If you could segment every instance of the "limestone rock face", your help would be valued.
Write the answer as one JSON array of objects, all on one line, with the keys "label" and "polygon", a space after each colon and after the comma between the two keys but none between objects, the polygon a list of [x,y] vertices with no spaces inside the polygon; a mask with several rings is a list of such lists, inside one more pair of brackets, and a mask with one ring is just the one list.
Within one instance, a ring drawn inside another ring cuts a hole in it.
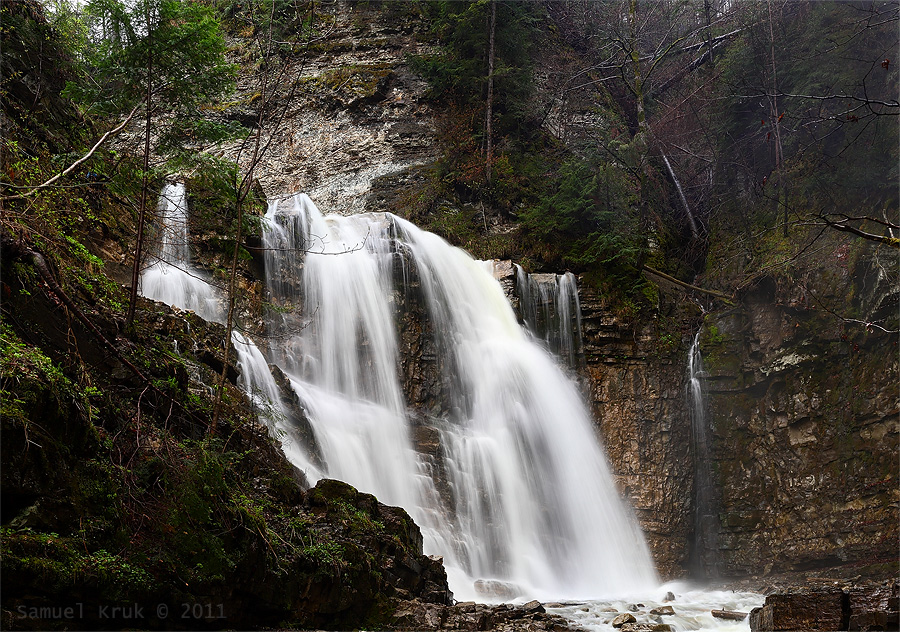
[{"label": "limestone rock face", "polygon": [[873,575],[896,574],[900,490],[897,483],[898,415],[898,358],[897,335],[838,318],[832,312],[858,310],[863,320],[875,321],[896,299],[896,287],[882,285],[880,299],[869,285],[869,259],[862,258],[857,270],[846,270],[824,261],[820,271],[808,280],[805,289],[779,287],[776,282],[763,280],[743,296],[740,308],[707,319],[701,343],[707,374],[709,422],[713,435],[713,465],[721,498],[719,548],[721,571],[732,576],[809,570],[853,562],[872,569]]},{"label": "limestone rock face", "polygon": [[664,299],[660,308],[664,317],[643,324],[617,314],[608,300],[588,284],[581,282],[579,286],[582,316],[585,375],[584,380],[589,404],[621,492],[629,501],[643,529],[660,574],[667,578],[683,576],[688,554],[688,540],[691,521],[692,465],[690,449],[690,425],[685,396],[687,336],[682,336],[682,323],[691,313],[688,305],[678,302],[677,294]]},{"label": "limestone rock face", "polygon": [[845,589],[838,587],[773,594],[768,596],[764,605],[750,612],[750,627],[753,632],[808,630],[898,630],[898,585],[895,580],[881,585],[867,584]]},{"label": "limestone rock face", "polygon": [[[306,192],[323,212],[347,214],[388,208],[383,199],[396,185],[416,176],[408,169],[435,159],[435,124],[431,108],[423,99],[428,85],[408,68],[407,55],[427,53],[428,47],[415,36],[424,23],[413,3],[337,3],[318,8],[317,22],[326,34],[288,61],[287,80],[281,80],[272,107],[285,114],[260,165],[256,169],[266,195],[275,196],[300,191]],[[226,118],[248,121],[256,120],[255,100],[260,90],[257,74],[248,72],[239,77],[238,90],[243,97],[222,114]],[[231,43],[237,57],[250,44],[236,36]],[[226,157],[238,158],[238,145],[225,150]]]}]

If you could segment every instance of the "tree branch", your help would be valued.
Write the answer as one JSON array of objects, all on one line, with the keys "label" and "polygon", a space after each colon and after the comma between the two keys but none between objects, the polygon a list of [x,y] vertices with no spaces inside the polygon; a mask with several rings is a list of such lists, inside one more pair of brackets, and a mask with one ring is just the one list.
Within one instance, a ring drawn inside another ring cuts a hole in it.
[{"label": "tree branch", "polygon": [[896,249],[900,250],[900,238],[884,236],[866,232],[844,223],[832,221],[823,216],[823,220],[827,226],[836,230],[850,233],[868,240],[883,244]]},{"label": "tree branch", "polygon": [[67,175],[92,156],[99,147],[110,137],[118,134],[130,121],[140,106],[138,105],[132,110],[124,121],[120,125],[104,134],[90,150],[90,151],[63,171],[50,179],[27,192],[11,196],[6,196],[0,197],[0,199],[5,200],[22,199],[30,196],[42,189],[48,187],[61,178]]}]

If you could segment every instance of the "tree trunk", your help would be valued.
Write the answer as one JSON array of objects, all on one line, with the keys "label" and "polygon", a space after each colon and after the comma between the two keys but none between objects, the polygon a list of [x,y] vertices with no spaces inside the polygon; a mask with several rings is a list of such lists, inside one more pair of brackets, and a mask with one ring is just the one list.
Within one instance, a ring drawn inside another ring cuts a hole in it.
[{"label": "tree trunk", "polygon": [[486,166],[485,171],[487,184],[490,185],[492,176],[492,115],[493,93],[493,78],[495,59],[496,1],[492,0],[490,4],[491,10],[489,24],[489,39],[488,62],[487,91],[485,125],[486,145]]},{"label": "tree trunk", "polygon": [[637,130],[634,141],[637,146],[641,162],[638,166],[639,186],[639,197],[638,204],[641,224],[645,222],[648,214],[646,197],[647,185],[647,178],[643,163],[646,155],[646,148],[649,137],[649,129],[646,119],[644,85],[641,67],[637,27],[638,11],[638,0],[631,0],[629,5],[630,27],[630,53],[633,76],[633,82],[632,89],[635,99]]},{"label": "tree trunk", "polygon": [[777,80],[773,22],[771,4],[771,0],[768,0],[767,4],[769,21],[771,66],[772,70],[772,86],[773,90],[770,102],[770,108],[774,132],[775,154],[775,175],[773,184],[777,187],[776,194],[776,214],[778,205],[783,206],[783,236],[788,238],[788,208],[785,182],[783,180],[783,148],[780,133],[780,118],[784,115],[778,111],[777,92]]},{"label": "tree trunk", "polygon": [[706,41],[708,50],[709,62],[710,66],[714,67],[714,50],[711,33],[711,0],[704,0],[704,5],[706,24]]},{"label": "tree trunk", "polygon": [[696,222],[680,182],[675,173],[666,154],[660,148],[660,153],[669,174],[675,186],[681,202],[687,216],[692,235],[695,239],[698,235],[698,230]]},{"label": "tree trunk", "polygon": [[268,40],[264,56],[265,70],[262,79],[261,96],[257,104],[257,122],[253,150],[247,172],[242,180],[235,180],[236,208],[237,227],[232,257],[227,302],[228,306],[226,324],[225,347],[222,371],[220,375],[213,412],[208,432],[208,436],[215,436],[220,416],[230,355],[232,348],[232,339],[234,328],[234,317],[236,280],[242,234],[243,212],[244,203],[252,188],[254,171],[260,157],[263,125],[268,98],[267,92],[270,68],[268,63],[271,57],[275,3],[272,3],[269,24]]},{"label": "tree trunk", "polygon": [[142,262],[145,218],[149,179],[150,140],[152,113],[152,90],[153,56],[152,29],[149,3],[147,4],[146,22],[148,31],[149,57],[147,68],[147,86],[145,98],[146,106],[144,155],[143,160],[143,173],[137,233],[132,274],[132,284],[126,320],[126,330],[130,331],[133,327]]}]

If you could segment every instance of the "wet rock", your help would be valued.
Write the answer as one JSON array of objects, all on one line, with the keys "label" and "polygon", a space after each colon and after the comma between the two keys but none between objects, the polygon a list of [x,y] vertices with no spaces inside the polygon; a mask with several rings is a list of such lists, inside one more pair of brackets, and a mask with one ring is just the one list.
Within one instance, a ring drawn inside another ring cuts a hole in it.
[{"label": "wet rock", "polygon": [[847,620],[845,616],[846,595],[841,589],[812,590],[793,593],[776,593],[767,597],[765,605],[750,612],[750,624],[752,632],[806,630],[825,630],[834,631],[847,629]]},{"label": "wet rock", "polygon": [[669,606],[662,606],[660,607],[654,608],[650,610],[650,614],[655,615],[674,615],[675,613],[673,607]]},{"label": "wet rock", "polygon": [[630,623],[626,624],[621,627],[621,632],[671,632],[672,628],[670,625],[661,623],[640,622],[642,623]]},{"label": "wet rock", "polygon": [[290,380],[276,364],[270,364],[269,368],[278,390],[288,427],[291,429],[291,438],[298,440],[314,465],[324,469],[324,462],[318,442],[305,408],[290,384]]},{"label": "wet rock", "polygon": [[711,613],[714,618],[722,619],[726,620],[743,621],[748,615],[748,613],[742,612],[723,610],[712,610]]},{"label": "wet rock", "polygon": [[545,610],[542,604],[537,600],[533,600],[528,602],[520,607],[524,612],[529,613],[544,613]]},{"label": "wet rock", "polygon": [[666,594],[663,601],[666,602],[674,601],[675,599],[675,595],[670,591],[666,593]]},{"label": "wet rock", "polygon": [[505,582],[497,580],[482,580],[474,581],[474,587],[477,593],[486,598],[508,600],[514,599],[522,594],[521,588],[510,582]]},{"label": "wet rock", "polygon": [[561,617],[545,613],[540,603],[536,601],[515,607],[504,604],[492,606],[470,602],[459,603],[451,606],[426,603],[420,600],[402,602],[390,621],[383,627],[396,630],[485,630],[527,632],[547,631],[560,632],[572,629],[566,620]]},{"label": "wet rock", "polygon": [[854,586],[849,591],[848,605],[850,610],[849,625],[849,630],[895,630],[900,629],[900,618],[898,618],[898,583],[894,581],[878,586]]},{"label": "wet rock", "polygon": [[636,618],[632,614],[628,613],[624,613],[617,616],[613,619],[611,623],[612,627],[616,628],[620,628],[627,624],[636,622]]}]

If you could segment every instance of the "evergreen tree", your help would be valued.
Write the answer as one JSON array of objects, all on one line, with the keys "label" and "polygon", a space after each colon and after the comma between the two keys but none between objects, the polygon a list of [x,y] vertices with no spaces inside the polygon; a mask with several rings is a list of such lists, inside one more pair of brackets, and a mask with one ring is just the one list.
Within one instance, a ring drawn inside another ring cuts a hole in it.
[{"label": "evergreen tree", "polygon": [[86,68],[82,81],[70,83],[66,91],[79,102],[87,113],[117,117],[137,107],[141,109],[144,123],[142,135],[143,171],[132,279],[132,288],[127,319],[129,327],[133,320],[143,250],[144,228],[151,171],[151,156],[155,154],[183,158],[186,149],[199,142],[218,140],[230,134],[229,126],[208,122],[203,107],[232,91],[235,70],[224,58],[225,46],[218,22],[210,8],[192,0],[90,0],[86,7],[86,14],[91,27],[91,41],[85,55]]}]

